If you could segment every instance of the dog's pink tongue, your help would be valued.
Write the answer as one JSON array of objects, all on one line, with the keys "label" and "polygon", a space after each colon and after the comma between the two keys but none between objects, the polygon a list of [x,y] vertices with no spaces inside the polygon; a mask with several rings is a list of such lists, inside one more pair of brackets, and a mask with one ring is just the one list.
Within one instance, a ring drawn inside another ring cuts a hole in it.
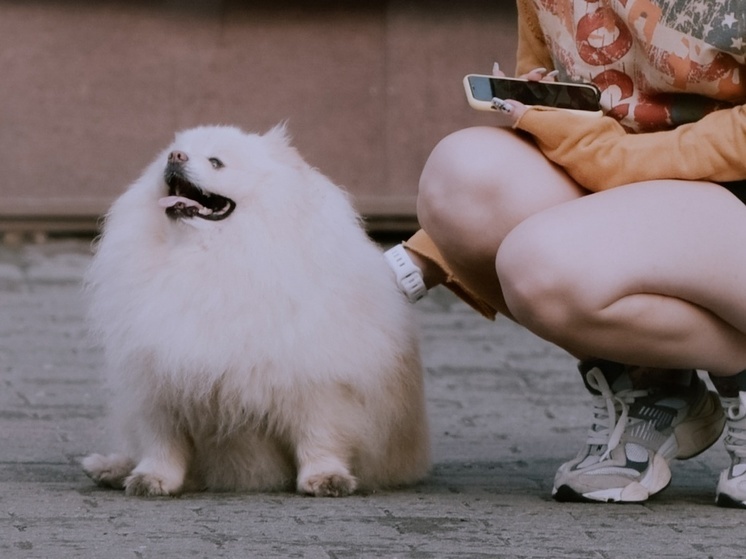
[{"label": "dog's pink tongue", "polygon": [[198,207],[202,207],[199,203],[194,200],[187,198],[179,196],[169,196],[161,198],[158,202],[160,206],[165,208],[172,207],[180,203],[187,207],[191,206]]}]

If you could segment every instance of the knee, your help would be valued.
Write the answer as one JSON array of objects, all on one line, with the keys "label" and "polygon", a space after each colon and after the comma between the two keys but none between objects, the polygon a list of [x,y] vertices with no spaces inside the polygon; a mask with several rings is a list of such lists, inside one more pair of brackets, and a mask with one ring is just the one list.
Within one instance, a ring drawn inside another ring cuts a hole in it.
[{"label": "knee", "polygon": [[506,305],[515,320],[538,335],[550,340],[559,342],[572,330],[589,321],[592,311],[591,297],[583,282],[583,268],[558,237],[544,227],[528,220],[517,227],[505,238],[496,255],[496,268]]},{"label": "knee", "polygon": [[500,138],[501,134],[496,128],[476,127],[458,131],[447,136],[436,145],[425,164],[420,180],[417,202],[417,214],[420,222],[426,230],[445,230],[458,233],[459,229],[466,228],[478,217],[481,204],[490,193],[489,184],[494,181],[495,158],[501,151],[493,149],[489,157],[484,158],[479,147],[487,141],[493,146],[496,138]]}]

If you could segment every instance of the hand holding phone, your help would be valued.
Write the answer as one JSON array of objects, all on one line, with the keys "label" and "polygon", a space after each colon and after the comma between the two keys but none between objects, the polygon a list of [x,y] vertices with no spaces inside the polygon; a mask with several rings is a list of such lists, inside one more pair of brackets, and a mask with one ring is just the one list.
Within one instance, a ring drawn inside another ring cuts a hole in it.
[{"label": "hand holding phone", "polygon": [[575,111],[587,115],[601,115],[600,98],[600,91],[594,85],[531,80],[516,78],[471,74],[464,77],[464,85],[467,99],[471,107],[478,110],[490,111],[501,110],[506,113],[504,100],[513,99],[527,106],[538,105],[558,108]]},{"label": "hand holding phone", "polygon": [[515,107],[510,103],[502,99],[496,97],[492,99],[491,108],[495,110],[499,110],[508,114],[512,113]]}]

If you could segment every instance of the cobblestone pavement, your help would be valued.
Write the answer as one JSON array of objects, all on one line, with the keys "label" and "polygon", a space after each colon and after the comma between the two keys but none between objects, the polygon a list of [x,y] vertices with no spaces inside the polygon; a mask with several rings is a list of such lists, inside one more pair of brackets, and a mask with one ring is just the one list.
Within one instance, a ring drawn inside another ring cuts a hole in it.
[{"label": "cobblestone pavement", "polygon": [[0,250],[0,558],[169,558],[174,557],[323,558],[504,558],[742,557],[745,512],[719,509],[712,502],[716,478],[727,461],[721,443],[695,459],[675,464],[672,485],[644,505],[559,504],[549,498],[555,467],[574,454],[585,437],[590,417],[589,404],[570,357],[503,319],[491,324],[439,288],[416,306],[421,325],[435,464],[425,484],[409,489],[341,499],[317,499],[288,494],[253,495],[199,494],[173,499],[137,499],[97,488],[84,476],[77,462],[86,453],[103,448],[104,398],[100,383],[101,353],[86,340],[80,279],[89,258],[89,242],[64,239]]}]

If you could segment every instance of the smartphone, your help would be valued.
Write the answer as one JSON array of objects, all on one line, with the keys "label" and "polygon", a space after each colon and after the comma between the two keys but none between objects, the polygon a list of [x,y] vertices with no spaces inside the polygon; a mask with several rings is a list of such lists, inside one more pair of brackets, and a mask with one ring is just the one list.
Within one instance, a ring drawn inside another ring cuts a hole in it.
[{"label": "smartphone", "polygon": [[473,109],[489,111],[496,110],[492,103],[492,99],[496,97],[504,100],[513,99],[527,105],[539,105],[559,108],[581,112],[587,114],[601,114],[600,99],[600,90],[592,84],[585,84],[531,81],[523,79],[471,74],[464,77],[464,85],[468,102]]}]

